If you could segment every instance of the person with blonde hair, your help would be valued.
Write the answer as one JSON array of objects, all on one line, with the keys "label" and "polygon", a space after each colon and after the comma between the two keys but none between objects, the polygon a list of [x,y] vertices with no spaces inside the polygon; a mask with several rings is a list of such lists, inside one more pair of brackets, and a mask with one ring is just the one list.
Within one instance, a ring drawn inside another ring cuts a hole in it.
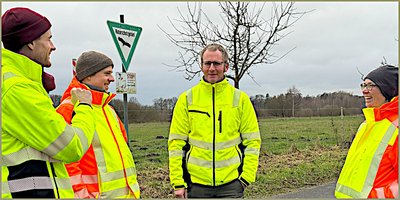
[{"label": "person with blonde hair", "polygon": [[225,73],[229,67],[229,59],[225,48],[218,44],[209,44],[200,52],[201,62],[201,69],[204,75],[199,84],[181,94],[174,109],[170,130],[168,143],[169,157],[169,173],[171,184],[174,189],[175,196],[179,198],[243,198],[245,187],[255,181],[261,141],[257,118],[253,107],[248,95],[230,85],[225,77]]}]

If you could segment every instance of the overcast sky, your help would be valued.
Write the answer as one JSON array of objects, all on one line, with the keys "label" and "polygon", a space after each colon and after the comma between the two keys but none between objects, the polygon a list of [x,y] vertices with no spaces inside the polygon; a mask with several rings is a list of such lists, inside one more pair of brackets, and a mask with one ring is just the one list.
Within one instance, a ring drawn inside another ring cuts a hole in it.
[{"label": "overcast sky", "polygon": [[[316,96],[325,92],[345,91],[361,96],[359,85],[361,81],[358,70],[365,74],[379,66],[384,57],[388,63],[398,66],[398,2],[296,2],[295,7],[300,11],[315,10],[298,21],[290,31],[294,32],[281,41],[276,49],[276,54],[282,54],[293,47],[297,47],[283,59],[272,65],[260,65],[251,69],[252,74],[259,85],[255,84],[251,78],[245,76],[240,83],[241,89],[251,96],[268,93],[272,96],[284,93],[293,85],[304,95]],[[62,94],[67,87],[72,77],[72,58],[77,58],[83,51],[96,50],[104,53],[113,59],[115,66],[114,71],[121,71],[121,61],[107,25],[106,20],[119,22],[120,13],[125,15],[125,23],[144,28],[142,34],[137,45],[128,72],[137,72],[137,94],[130,94],[127,98],[136,97],[141,104],[152,105],[154,99],[161,97],[166,98],[176,97],[184,91],[198,83],[200,76],[190,82],[184,79],[183,72],[173,71],[162,63],[175,64],[179,49],[172,44],[158,27],[158,25],[167,30],[172,30],[167,18],[178,19],[178,8],[185,12],[186,2],[125,2],[121,3],[95,2],[2,2],[2,13],[13,7],[27,7],[34,10],[47,17],[52,24],[53,41],[57,49],[51,56],[53,66],[46,71],[56,76],[57,89],[50,94]],[[218,18],[220,10],[217,3],[209,2],[202,5],[210,17]],[[111,84],[110,92],[115,92],[115,84]],[[264,17],[269,16],[268,9]],[[120,93],[118,97],[123,98]]]}]

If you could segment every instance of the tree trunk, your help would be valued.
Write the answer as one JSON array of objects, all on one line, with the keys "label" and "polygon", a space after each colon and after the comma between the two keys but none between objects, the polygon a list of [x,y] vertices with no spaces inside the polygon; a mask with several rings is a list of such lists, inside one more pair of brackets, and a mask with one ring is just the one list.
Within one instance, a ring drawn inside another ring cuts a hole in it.
[{"label": "tree trunk", "polygon": [[239,80],[234,80],[234,87],[238,89],[239,89]]}]

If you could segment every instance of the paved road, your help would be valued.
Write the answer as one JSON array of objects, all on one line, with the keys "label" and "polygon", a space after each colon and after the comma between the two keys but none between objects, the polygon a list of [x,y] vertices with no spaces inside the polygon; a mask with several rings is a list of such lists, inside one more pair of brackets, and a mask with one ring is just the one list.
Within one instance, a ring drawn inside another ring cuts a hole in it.
[{"label": "paved road", "polygon": [[277,199],[296,198],[335,198],[334,196],[334,192],[336,185],[336,181],[334,182],[327,183],[323,185],[300,189],[299,191],[284,194],[280,194],[272,197],[270,198]]}]

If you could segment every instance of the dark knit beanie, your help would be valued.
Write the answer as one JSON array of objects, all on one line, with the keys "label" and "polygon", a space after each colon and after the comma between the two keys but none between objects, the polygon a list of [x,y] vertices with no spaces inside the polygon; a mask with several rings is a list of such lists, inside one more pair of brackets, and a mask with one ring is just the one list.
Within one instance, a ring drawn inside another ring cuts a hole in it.
[{"label": "dark knit beanie", "polygon": [[16,52],[24,46],[24,45],[29,43],[40,37],[43,34],[51,28],[51,24],[47,18],[27,8],[18,7],[7,10],[3,15],[2,18],[2,41],[5,48],[14,52]]},{"label": "dark knit beanie", "polygon": [[393,97],[398,96],[398,67],[396,67],[389,65],[384,65],[370,72],[364,79],[369,79],[375,83],[376,84],[387,101],[390,101]]},{"label": "dark knit beanie", "polygon": [[113,64],[112,60],[107,56],[99,52],[93,51],[89,51],[82,53],[79,57],[76,64],[76,75],[78,80],[81,81],[85,78],[89,76],[93,75],[107,67],[111,66],[114,67]]}]

